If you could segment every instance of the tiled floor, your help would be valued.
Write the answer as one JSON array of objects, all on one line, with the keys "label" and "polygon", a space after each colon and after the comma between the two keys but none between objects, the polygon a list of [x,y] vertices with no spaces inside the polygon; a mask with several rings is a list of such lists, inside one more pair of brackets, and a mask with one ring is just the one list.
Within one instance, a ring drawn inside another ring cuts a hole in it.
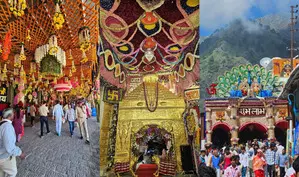
[{"label": "tiled floor", "polygon": [[85,144],[83,140],[79,139],[79,129],[75,127],[75,136],[71,139],[68,129],[68,123],[63,124],[61,137],[55,136],[55,124],[53,120],[50,120],[50,134],[46,135],[41,139],[39,136],[40,132],[40,124],[36,123],[34,127],[25,127],[25,135],[18,144],[25,153],[29,155],[26,159],[22,161],[18,158],[18,173],[17,177],[99,177],[99,125],[94,117],[88,120],[88,126],[90,138],[90,145]]}]

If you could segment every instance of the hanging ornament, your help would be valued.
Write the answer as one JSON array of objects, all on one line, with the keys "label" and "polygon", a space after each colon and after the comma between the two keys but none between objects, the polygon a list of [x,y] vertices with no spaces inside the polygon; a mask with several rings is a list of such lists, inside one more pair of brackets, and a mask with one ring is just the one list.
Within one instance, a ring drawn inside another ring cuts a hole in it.
[{"label": "hanging ornament", "polygon": [[82,63],[86,63],[88,60],[88,59],[86,55],[85,51],[83,51],[82,54],[82,58],[80,62]]},{"label": "hanging ornament", "polygon": [[72,65],[71,69],[72,73],[76,72],[76,68],[74,62],[74,60],[72,60]]},{"label": "hanging ornament", "polygon": [[84,75],[82,69],[82,65],[81,67],[81,80],[84,80]]},{"label": "hanging ornament", "polygon": [[33,62],[30,62],[30,74],[32,74],[36,72],[36,66],[35,62],[31,61]]},{"label": "hanging ornament", "polygon": [[7,32],[5,36],[5,38],[3,44],[2,51],[3,49],[2,54],[2,58],[4,61],[8,60],[8,57],[10,53],[11,49],[11,41],[12,35],[11,37],[11,32]]},{"label": "hanging ornament", "polygon": [[69,77],[72,77],[72,70],[70,70],[69,73]]},{"label": "hanging ornament", "polygon": [[49,80],[46,80],[45,85],[47,88],[49,85]]},{"label": "hanging ornament", "polygon": [[83,52],[85,52],[89,50],[91,46],[90,37],[90,31],[88,27],[85,26],[79,29],[79,40],[80,50]]},{"label": "hanging ornament", "polygon": [[29,25],[27,28],[26,35],[26,40],[29,41],[31,40],[30,31]]},{"label": "hanging ornament", "polygon": [[24,43],[21,43],[21,51],[19,57],[20,62],[21,61],[25,61],[26,59],[25,53],[24,50]]},{"label": "hanging ornament", "polygon": [[14,76],[18,76],[19,74],[19,69],[18,68],[14,68],[14,74],[13,72]]},{"label": "hanging ornament", "polygon": [[73,60],[73,56],[72,55],[71,50],[70,48],[69,60]]},{"label": "hanging ornament", "polygon": [[56,54],[58,50],[58,46],[56,34],[55,36],[54,34],[50,36],[49,41],[49,54],[51,55],[55,55]]},{"label": "hanging ornament", "polygon": [[32,76],[32,82],[35,83],[36,82],[34,74]]},{"label": "hanging ornament", "polygon": [[1,77],[1,81],[7,81],[7,77],[6,73],[2,73]]},{"label": "hanging ornament", "polygon": [[26,0],[8,0],[8,1],[10,8],[9,8],[12,13],[13,11],[14,16],[19,17],[23,15],[24,15],[24,11],[27,7],[26,2]]},{"label": "hanging ornament", "polygon": [[53,81],[53,84],[57,84],[57,78],[55,77]]},{"label": "hanging ornament", "polygon": [[2,71],[3,73],[7,73],[7,67],[5,63]]},{"label": "hanging ornament", "polygon": [[54,25],[55,29],[59,30],[60,29],[63,27],[63,24],[65,21],[63,14],[61,13],[60,6],[59,7],[60,0],[58,0],[56,3],[55,9],[55,13],[53,18],[53,22],[52,24]]},{"label": "hanging ornament", "polygon": [[19,56],[21,55],[17,54],[14,56],[14,67],[16,68],[20,68],[21,67],[21,63],[20,58]]},{"label": "hanging ornament", "polygon": [[20,78],[24,79],[25,77],[26,79],[26,74],[24,70],[23,66],[22,64],[20,71]]}]

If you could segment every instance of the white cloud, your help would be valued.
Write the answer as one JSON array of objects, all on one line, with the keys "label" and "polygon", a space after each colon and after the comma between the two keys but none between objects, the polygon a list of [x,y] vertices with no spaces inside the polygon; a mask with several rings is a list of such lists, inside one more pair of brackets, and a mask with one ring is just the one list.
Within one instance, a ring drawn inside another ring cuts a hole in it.
[{"label": "white cloud", "polygon": [[236,19],[240,19],[245,20],[252,15],[250,11],[253,7],[260,9],[264,14],[290,12],[290,4],[292,3],[299,2],[295,0],[201,0],[200,10],[201,26],[208,30],[214,31],[216,29],[224,25],[228,24],[232,21]]}]

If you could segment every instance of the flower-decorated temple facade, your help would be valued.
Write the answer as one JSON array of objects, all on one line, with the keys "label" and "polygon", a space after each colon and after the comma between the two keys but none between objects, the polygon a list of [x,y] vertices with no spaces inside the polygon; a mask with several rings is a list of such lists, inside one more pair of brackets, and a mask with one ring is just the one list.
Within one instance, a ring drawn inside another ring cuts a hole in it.
[{"label": "flower-decorated temple facade", "polygon": [[283,83],[279,81],[279,77],[273,76],[272,71],[268,71],[264,68],[257,65],[240,65],[242,66],[232,68],[232,70],[227,72],[222,76],[218,76],[218,83],[212,84],[210,88],[206,90],[211,94],[211,98],[205,99],[205,120],[206,144],[215,144],[221,146],[225,144],[231,144],[246,143],[247,140],[260,139],[278,140],[285,144],[286,134],[286,130],[288,127],[288,122],[286,119],[288,116],[288,102],[285,100],[279,100],[277,97],[282,89]]}]

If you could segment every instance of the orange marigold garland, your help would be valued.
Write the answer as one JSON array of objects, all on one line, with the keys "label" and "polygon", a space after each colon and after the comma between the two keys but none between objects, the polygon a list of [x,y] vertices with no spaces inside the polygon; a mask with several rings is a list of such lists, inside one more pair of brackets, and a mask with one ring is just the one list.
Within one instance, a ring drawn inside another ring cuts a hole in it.
[{"label": "orange marigold garland", "polygon": [[2,58],[4,61],[8,60],[8,57],[10,53],[11,49],[11,32],[7,32],[5,36],[5,38],[3,42],[2,54]]}]

